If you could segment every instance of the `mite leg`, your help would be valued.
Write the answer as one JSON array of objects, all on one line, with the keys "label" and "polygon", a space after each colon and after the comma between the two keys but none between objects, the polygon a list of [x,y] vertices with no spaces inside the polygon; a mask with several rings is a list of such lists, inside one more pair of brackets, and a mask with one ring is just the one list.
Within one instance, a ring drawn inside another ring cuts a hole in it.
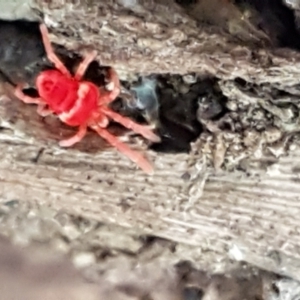
[{"label": "mite leg", "polygon": [[90,64],[95,58],[97,54],[97,51],[92,51],[92,52],[88,54],[80,64],[78,67],[74,77],[77,81],[80,81],[85,73],[87,69]]},{"label": "mite leg", "polygon": [[102,91],[100,100],[102,105],[102,103],[109,103],[115,100],[119,94],[120,92],[120,83],[119,78],[114,68],[109,68],[108,70],[108,74],[107,78],[109,82],[106,86]]},{"label": "mite leg", "polygon": [[139,153],[131,149],[125,144],[119,141],[116,137],[111,134],[105,129],[101,128],[95,124],[90,126],[92,127],[91,128],[95,130],[99,135],[119,151],[122,153],[135,163],[143,170],[147,173],[149,174],[153,174],[153,168],[151,164]]},{"label": "mite leg", "polygon": [[46,53],[49,60],[55,65],[56,69],[60,70],[64,75],[71,77],[71,74],[62,62],[57,56],[56,54],[55,54],[50,42],[48,30],[45,24],[41,24],[40,27],[42,38]]},{"label": "mite leg", "polygon": [[86,134],[87,129],[87,125],[85,124],[80,126],[78,131],[77,134],[70,138],[63,140],[60,141],[59,144],[62,147],[69,147],[77,143],[83,139],[83,138]]},{"label": "mite leg", "polygon": [[46,109],[47,105],[43,104],[39,103],[41,104],[38,104],[37,112],[40,116],[45,117],[53,113],[53,111],[47,108]]},{"label": "mite leg", "polygon": [[125,127],[141,135],[151,141],[156,142],[160,142],[160,137],[155,134],[146,126],[144,126],[134,122],[130,119],[122,116],[106,107],[102,107],[102,111],[104,114]]},{"label": "mite leg", "polygon": [[22,90],[21,86],[17,86],[14,93],[16,97],[23,101],[24,103],[31,104],[38,104],[43,103],[43,100],[41,98],[37,97],[35,98],[25,95]]}]

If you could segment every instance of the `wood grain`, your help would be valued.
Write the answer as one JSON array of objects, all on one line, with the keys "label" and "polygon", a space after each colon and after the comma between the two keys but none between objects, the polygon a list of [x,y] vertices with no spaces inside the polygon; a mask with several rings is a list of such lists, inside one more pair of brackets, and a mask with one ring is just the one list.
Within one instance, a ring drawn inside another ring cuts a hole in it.
[{"label": "wood grain", "polygon": [[[69,149],[58,148],[57,140],[72,133],[71,129],[66,129],[53,117],[41,118],[36,114],[34,106],[25,105],[15,99],[10,101],[6,96],[2,96],[0,110],[1,125],[0,138],[0,197],[3,202],[15,199],[42,204],[58,210],[63,208],[72,213],[124,228],[124,235],[128,229],[135,231],[137,235],[155,235],[175,242],[178,259],[190,259],[203,268],[214,270],[223,261],[227,261],[231,258],[246,261],[265,269],[290,276],[299,280],[300,257],[299,253],[300,237],[298,216],[300,212],[299,159],[299,148],[296,141],[290,154],[267,168],[254,170],[250,177],[241,172],[231,173],[219,173],[199,168],[200,157],[192,157],[195,163],[191,164],[191,157],[185,154],[173,155],[145,153],[155,165],[155,173],[152,177],[145,174],[114,149],[109,148],[92,132],[76,147]],[[141,151],[146,151],[140,139],[131,140],[131,144]]]}]

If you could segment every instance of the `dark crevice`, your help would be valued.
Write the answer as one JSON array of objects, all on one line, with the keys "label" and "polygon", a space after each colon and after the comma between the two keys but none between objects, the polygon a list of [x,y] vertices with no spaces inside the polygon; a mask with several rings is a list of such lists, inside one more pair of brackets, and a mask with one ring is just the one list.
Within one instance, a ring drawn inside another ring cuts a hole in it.
[{"label": "dark crevice", "polygon": [[[265,34],[271,42],[271,45],[277,48],[285,47],[297,50],[300,50],[300,42],[299,23],[298,16],[295,16],[294,11],[285,4],[285,0],[248,0],[220,1],[220,11],[222,8],[222,4],[224,7],[224,14],[228,13],[223,23],[217,19],[223,16],[216,13],[201,10],[201,7],[206,3],[202,0],[174,0],[185,9],[189,15],[200,22],[204,22],[213,25],[218,24],[230,33],[230,23],[235,24],[239,23],[241,27],[239,29],[241,33],[250,29],[246,24],[247,22],[251,23],[252,28],[256,28],[257,31]],[[233,2],[236,8],[247,21],[243,26],[239,16],[237,18],[237,13],[229,12],[233,10],[231,4]],[[232,32],[233,36],[238,32]],[[251,37],[251,30],[249,34]]]},{"label": "dark crevice", "polygon": [[293,10],[284,5],[283,0],[235,0],[236,5],[251,8],[257,12],[259,16],[259,20],[257,23],[258,26],[270,36],[270,38],[276,42],[277,47],[286,47],[294,49],[300,50],[300,35],[296,25],[295,16]]}]

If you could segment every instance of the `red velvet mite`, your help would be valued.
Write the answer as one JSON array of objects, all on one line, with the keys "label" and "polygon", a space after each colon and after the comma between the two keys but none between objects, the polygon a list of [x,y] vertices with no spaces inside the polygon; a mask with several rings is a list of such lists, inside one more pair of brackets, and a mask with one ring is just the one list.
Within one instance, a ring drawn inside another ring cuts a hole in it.
[{"label": "red velvet mite", "polygon": [[117,122],[150,140],[156,142],[161,139],[150,130],[150,129],[134,122],[128,118],[122,116],[108,108],[108,104],[116,99],[120,92],[120,83],[116,71],[112,68],[109,69],[108,74],[109,84],[105,87],[98,87],[91,82],[81,80],[87,68],[97,55],[96,51],[89,53],[80,64],[74,76],[70,73],[53,51],[46,26],[41,23],[40,28],[45,49],[48,59],[54,64],[55,69],[42,71],[36,78],[36,87],[40,98],[33,98],[26,95],[22,92],[22,87],[18,85],[15,91],[15,95],[24,102],[38,105],[37,112],[42,116],[46,116],[52,113],[57,115],[59,119],[67,125],[79,127],[78,132],[72,137],[68,139],[60,141],[59,145],[63,147],[69,147],[82,140],[86,133],[88,127],[92,128],[104,139],[134,162],[147,173],[152,173],[153,169],[152,166],[141,154],[134,151],[125,144],[121,142],[113,135],[109,133],[106,129],[111,119]]}]

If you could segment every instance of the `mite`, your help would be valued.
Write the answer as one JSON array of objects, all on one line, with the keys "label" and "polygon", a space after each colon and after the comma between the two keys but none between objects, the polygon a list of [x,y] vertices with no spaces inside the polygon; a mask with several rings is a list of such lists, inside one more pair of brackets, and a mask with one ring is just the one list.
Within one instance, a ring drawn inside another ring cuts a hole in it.
[{"label": "mite", "polygon": [[70,126],[79,128],[77,133],[73,136],[65,140],[59,142],[60,147],[69,147],[82,140],[87,131],[88,127],[94,130],[105,140],[134,162],[147,173],[153,173],[153,167],[141,154],[134,151],[120,141],[106,130],[110,119],[115,121],[148,139],[154,142],[159,142],[161,139],[145,126],[140,125],[127,118],[122,116],[108,108],[108,104],[116,99],[120,92],[120,83],[117,74],[113,68],[109,68],[108,75],[109,83],[104,87],[98,87],[91,82],[81,80],[89,65],[95,58],[97,54],[96,51],[89,53],[83,60],[78,67],[73,77],[69,71],[62,62],[55,54],[50,41],[47,28],[44,24],[40,24],[40,29],[45,50],[48,58],[54,65],[55,69],[46,70],[41,72],[36,78],[35,86],[40,97],[36,98],[30,97],[23,93],[21,84],[16,86],[15,94],[18,98],[26,103],[33,104],[37,104],[37,110],[38,114],[44,117],[50,114],[56,114],[61,121]]}]

